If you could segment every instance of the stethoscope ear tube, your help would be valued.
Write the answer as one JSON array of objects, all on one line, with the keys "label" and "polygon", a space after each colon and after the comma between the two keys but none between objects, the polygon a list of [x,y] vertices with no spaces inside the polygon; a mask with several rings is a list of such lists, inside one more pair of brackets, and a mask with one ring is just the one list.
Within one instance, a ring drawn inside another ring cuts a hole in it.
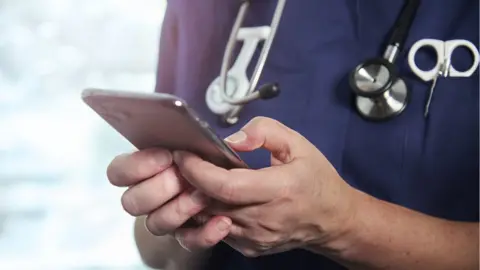
[{"label": "stethoscope ear tube", "polygon": [[236,100],[230,100],[226,94],[227,84],[227,74],[231,64],[231,60],[233,56],[233,52],[235,48],[236,40],[239,31],[246,17],[246,14],[250,4],[250,1],[246,0],[242,0],[241,3],[240,9],[233,26],[226,47],[222,61],[220,76],[220,90],[222,94],[222,98],[231,103]]},{"label": "stethoscope ear tube", "polygon": [[388,42],[389,45],[393,45],[397,46],[399,51],[403,50],[409,32],[417,13],[420,4],[420,0],[407,0],[407,2],[404,6],[396,22],[390,38]]},{"label": "stethoscope ear tube", "polygon": [[238,116],[241,110],[244,105],[255,100],[264,99],[270,99],[278,96],[280,92],[280,89],[276,83],[265,85],[257,89],[258,84],[278,29],[286,4],[286,0],[278,0],[269,29],[269,33],[265,40],[257,62],[244,97],[231,98],[226,95],[227,89],[227,84],[228,70],[236,41],[237,35],[246,16],[247,10],[251,2],[247,0],[243,0],[241,3],[241,7],[230,36],[222,63],[220,78],[220,93],[223,101],[232,106],[231,110],[221,116],[223,118],[223,122],[233,126],[238,120]]}]

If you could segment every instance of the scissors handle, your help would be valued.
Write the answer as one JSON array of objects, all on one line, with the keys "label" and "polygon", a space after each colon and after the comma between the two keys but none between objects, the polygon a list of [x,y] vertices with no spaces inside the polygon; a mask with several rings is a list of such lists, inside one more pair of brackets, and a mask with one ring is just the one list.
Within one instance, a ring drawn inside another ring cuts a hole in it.
[{"label": "scissors handle", "polygon": [[[479,64],[479,52],[476,47],[472,42],[465,40],[452,40],[446,42],[445,50],[446,58],[450,61],[448,62],[449,72],[449,77],[470,77],[476,70]],[[473,58],[473,62],[471,67],[465,71],[459,71],[455,69],[450,60],[454,50],[457,48],[462,46],[468,48],[472,54]]]},{"label": "scissors handle", "polygon": [[[408,57],[408,62],[412,72],[425,81],[430,81],[432,80],[441,74],[442,76],[459,77],[470,77],[476,70],[479,64],[479,52],[473,43],[469,41],[460,39],[456,40],[444,41],[433,39],[423,39],[416,42],[411,48]],[[462,46],[465,47],[471,51],[473,58],[473,62],[471,67],[465,71],[457,71],[451,64],[451,57],[455,49]],[[419,68],[415,62],[415,54],[423,47],[431,47],[436,51],[437,57],[436,65],[430,70],[426,71]],[[442,70],[444,66],[445,70]]]}]

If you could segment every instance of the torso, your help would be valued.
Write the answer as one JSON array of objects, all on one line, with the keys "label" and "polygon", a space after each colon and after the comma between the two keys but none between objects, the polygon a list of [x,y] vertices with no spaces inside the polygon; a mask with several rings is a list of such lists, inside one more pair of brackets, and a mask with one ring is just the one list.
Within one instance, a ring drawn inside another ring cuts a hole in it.
[{"label": "torso", "polygon": [[[238,9],[238,0],[206,0],[198,1],[170,0],[171,12],[176,12],[178,45],[171,71],[175,79],[160,73],[157,91],[173,93],[183,98],[224,137],[232,133],[255,116],[267,116],[278,120],[301,133],[319,148],[348,182],[357,188],[377,197],[434,216],[456,220],[478,221],[479,147],[479,84],[478,71],[470,78],[443,78],[438,81],[428,120],[422,116],[430,84],[425,83],[412,74],[407,64],[405,51],[395,64],[411,90],[411,101],[403,114],[387,122],[377,123],[368,122],[360,118],[352,105],[353,99],[346,78],[350,70],[365,59],[382,55],[388,33],[405,1],[334,1],[300,0],[288,1],[283,18],[260,84],[275,81],[281,85],[282,93],[276,100],[252,102],[242,110],[240,124],[230,128],[217,127],[217,119],[205,106],[205,90],[213,79],[218,76],[225,45]],[[407,41],[406,50],[419,39],[432,38],[447,40],[459,38],[468,40],[478,46],[479,42],[478,15],[478,1],[424,0]],[[219,269],[291,269],[296,266],[302,269],[343,269],[320,256],[301,251],[294,251],[256,259],[247,259],[224,245],[215,248],[211,263]],[[248,23],[252,25],[266,25],[270,20],[276,1],[253,1]],[[268,158],[264,152],[243,155],[251,167],[268,166]],[[453,64],[460,69],[468,67],[472,61],[470,55],[459,52],[454,54]],[[432,55],[422,54],[417,58],[420,68],[432,67],[435,59]],[[168,69],[167,64],[161,58],[160,69]]]}]

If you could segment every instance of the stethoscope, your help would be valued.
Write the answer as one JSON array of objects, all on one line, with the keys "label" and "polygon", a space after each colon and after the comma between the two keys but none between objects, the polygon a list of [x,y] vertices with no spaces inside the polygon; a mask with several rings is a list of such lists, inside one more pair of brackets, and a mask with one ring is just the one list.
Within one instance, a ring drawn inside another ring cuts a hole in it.
[{"label": "stethoscope", "polygon": [[[239,113],[244,105],[255,100],[273,98],[279,96],[280,90],[278,83],[270,83],[262,86],[256,90],[257,86],[282,16],[286,0],[279,0],[270,26],[241,28],[244,19],[248,8],[250,4],[250,0],[243,0],[242,4],[229,39],[222,64],[220,76],[214,80],[207,90],[206,97],[206,103],[212,112],[221,116],[222,122],[228,125],[232,125],[238,122]],[[349,84],[355,96],[355,106],[360,116],[368,121],[379,121],[391,119],[401,114],[409,103],[409,89],[406,83],[399,75],[394,65],[397,58],[404,48],[406,40],[420,4],[420,0],[407,0],[395,23],[388,41],[388,45],[382,57],[367,60],[357,66],[349,73]],[[433,92],[439,77],[470,77],[476,70],[479,64],[479,53],[474,44],[466,40],[459,40],[443,41],[432,39],[423,39],[418,41],[411,47],[408,57],[408,63],[414,74],[425,82],[432,81],[424,115],[427,117],[432,102]],[[457,71],[451,64],[451,57],[454,50],[462,45],[471,51],[473,56],[473,62],[471,67],[465,71]],[[437,52],[437,64],[429,71],[420,70],[415,62],[415,54],[424,46],[432,47]],[[248,66],[258,45],[261,41],[265,42],[251,80],[247,78],[246,71]],[[227,72],[233,52],[236,39],[244,42],[243,46],[232,68]]]},{"label": "stethoscope", "polygon": [[375,58],[367,60],[360,64],[350,73],[349,80],[349,84],[356,96],[355,104],[357,110],[362,117],[369,120],[386,120],[398,115],[403,112],[409,101],[409,90],[404,80],[399,76],[394,64],[398,56],[402,50],[419,6],[421,0],[407,0],[392,30],[387,47],[382,58]]},{"label": "stethoscope", "polygon": [[[394,65],[396,59],[403,49],[411,27],[420,4],[420,0],[407,0],[394,25],[387,47],[382,58],[376,58],[368,60],[360,64],[350,73],[349,80],[350,86],[356,95],[355,105],[358,112],[365,119],[373,121],[384,121],[399,115],[404,111],[409,101],[409,89],[406,83],[399,75]],[[459,40],[443,41],[432,39],[422,39],[413,44],[408,55],[408,63],[414,74],[425,82],[433,81],[425,107],[424,116],[428,116],[434,90],[438,77],[469,77],[475,72],[479,63],[479,52],[471,42],[466,40]],[[471,51],[473,58],[472,66],[468,70],[461,72],[457,71],[451,64],[451,57],[454,50],[462,45]],[[415,62],[415,56],[422,47],[432,47],[437,53],[437,64],[429,71],[420,70]]]},{"label": "stethoscope", "polygon": [[[212,112],[221,116],[222,122],[228,125],[232,125],[238,123],[238,116],[243,106],[255,100],[264,99],[264,100],[273,98],[279,95],[280,89],[278,83],[268,83],[256,89],[267,59],[274,39],[283,14],[286,0],[278,0],[271,24],[270,26],[252,27],[241,27],[246,16],[247,11],[250,5],[250,0],[243,0],[227,44],[222,63],[220,76],[213,81],[207,90],[206,97],[206,101],[207,105]],[[251,61],[258,46],[263,41],[265,41],[251,80],[247,78],[247,69]],[[243,41],[243,45],[235,62],[228,72],[235,45],[237,40]]]}]

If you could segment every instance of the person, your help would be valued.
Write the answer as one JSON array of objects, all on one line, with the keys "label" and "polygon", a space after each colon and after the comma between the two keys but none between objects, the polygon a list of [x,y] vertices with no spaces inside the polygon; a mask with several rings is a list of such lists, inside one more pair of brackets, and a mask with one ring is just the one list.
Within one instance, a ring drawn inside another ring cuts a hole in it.
[{"label": "person", "polygon": [[[242,157],[252,168],[229,170],[219,168],[190,153],[152,149],[121,155],[115,158],[106,171],[112,185],[128,188],[120,200],[126,211],[136,217],[135,236],[140,254],[145,263],[153,268],[198,270],[209,269],[359,269],[479,269],[479,193],[479,84],[478,71],[470,78],[442,78],[438,81],[428,117],[422,116],[430,85],[411,75],[404,52],[395,63],[411,90],[410,103],[401,115],[389,121],[377,123],[367,121],[360,117],[352,105],[352,93],[345,78],[350,70],[365,59],[381,53],[387,34],[403,5],[403,1],[321,1],[313,0],[289,1],[260,82],[278,82],[283,91],[275,100],[250,102],[243,110],[238,124],[230,127],[217,125],[217,117],[210,112],[205,104],[205,89],[219,73],[224,49],[241,1],[210,0],[194,1],[169,1],[163,26],[158,66],[157,92],[171,93],[185,99]],[[407,41],[407,48],[421,38],[465,39],[479,45],[479,2],[474,0],[451,1],[423,0]],[[268,25],[276,1],[252,1],[246,25]],[[461,51],[454,53],[453,63],[459,68],[470,64],[471,57]],[[424,51],[417,58],[420,67],[432,66],[436,59]]]}]

